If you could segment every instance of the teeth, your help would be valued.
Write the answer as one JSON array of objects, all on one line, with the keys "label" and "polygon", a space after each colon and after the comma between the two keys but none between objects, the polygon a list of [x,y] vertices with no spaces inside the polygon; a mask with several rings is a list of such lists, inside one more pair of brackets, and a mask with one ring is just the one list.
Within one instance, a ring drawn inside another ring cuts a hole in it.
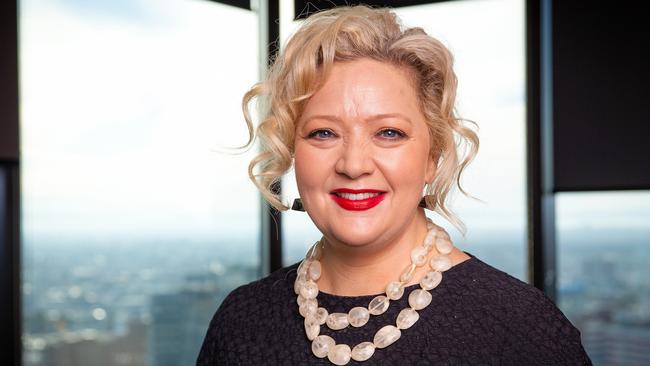
[{"label": "teeth", "polygon": [[352,200],[362,200],[377,196],[381,193],[362,193],[358,194],[339,192],[335,192],[336,195],[345,199]]}]

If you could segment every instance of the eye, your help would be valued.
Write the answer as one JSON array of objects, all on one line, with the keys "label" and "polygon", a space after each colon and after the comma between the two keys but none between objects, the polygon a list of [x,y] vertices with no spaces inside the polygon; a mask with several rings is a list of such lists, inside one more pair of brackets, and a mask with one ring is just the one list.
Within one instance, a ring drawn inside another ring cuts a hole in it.
[{"label": "eye", "polygon": [[387,128],[379,131],[378,134],[381,137],[386,139],[395,140],[400,139],[406,137],[406,134],[399,130],[391,128]]},{"label": "eye", "polygon": [[335,135],[331,130],[325,129],[319,129],[313,131],[309,133],[308,138],[314,138],[318,140],[324,140],[335,137]]}]

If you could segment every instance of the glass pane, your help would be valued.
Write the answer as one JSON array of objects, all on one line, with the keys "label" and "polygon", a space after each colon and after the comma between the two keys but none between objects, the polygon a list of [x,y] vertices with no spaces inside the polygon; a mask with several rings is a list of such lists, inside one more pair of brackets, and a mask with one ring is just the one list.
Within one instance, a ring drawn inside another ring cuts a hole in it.
[{"label": "glass pane", "polygon": [[627,192],[602,192],[562,193],[557,195],[557,229],[559,306],[568,318],[581,330],[583,343],[594,365],[617,365],[638,366],[650,364],[650,273],[650,191],[631,191]]},{"label": "glass pane", "polygon": [[[455,69],[459,80],[458,97],[458,109],[460,117],[474,121],[479,125],[480,150],[476,159],[466,171],[462,184],[469,193],[486,203],[477,202],[457,192],[451,206],[467,226],[468,230],[466,238],[437,214],[427,213],[435,222],[445,227],[460,248],[473,254],[488,263],[521,279],[526,280],[526,196],[525,143],[526,139],[525,118],[525,23],[524,2],[520,0],[503,0],[469,1],[465,0],[417,6],[397,8],[396,12],[406,26],[419,26],[449,47],[455,57]],[[293,263],[303,257],[307,245],[321,237],[305,213],[289,211],[284,217],[285,264]],[[294,176],[287,176],[283,186],[286,199],[291,200],[298,196]],[[281,35],[286,39],[296,24],[285,24],[287,31]]]},{"label": "glass pane", "polygon": [[[283,265],[290,265],[302,259],[306,252],[308,247],[321,237],[320,231],[315,226],[309,217],[306,212],[289,210],[282,213]],[[280,29],[281,47],[283,47],[291,34],[295,32],[303,21],[293,21],[294,11],[294,1],[288,0],[280,0]],[[298,191],[295,182],[295,175],[293,169],[282,179],[282,192],[283,200],[291,204],[294,199],[299,197]],[[313,11],[312,7],[309,11]]]},{"label": "glass pane", "polygon": [[241,116],[241,95],[257,80],[258,66],[257,16],[253,12],[202,0],[84,1],[56,1],[22,0],[20,4],[21,149],[23,273],[23,365],[193,365],[211,317],[225,295],[236,286],[259,275],[259,195],[247,178],[246,167],[254,152],[237,155],[223,152],[222,147],[244,144],[248,132]]}]

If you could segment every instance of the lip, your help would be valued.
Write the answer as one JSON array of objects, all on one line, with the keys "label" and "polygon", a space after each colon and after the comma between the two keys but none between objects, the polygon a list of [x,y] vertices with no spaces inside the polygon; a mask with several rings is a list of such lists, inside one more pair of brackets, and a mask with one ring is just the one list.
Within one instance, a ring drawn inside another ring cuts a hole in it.
[{"label": "lip", "polygon": [[[337,188],[330,193],[331,198],[343,209],[353,211],[362,211],[370,209],[378,205],[386,196],[385,191],[373,189],[359,189],[341,188]],[[361,200],[352,200],[346,199],[335,194],[336,193],[351,193],[355,194],[364,193],[380,193],[379,195]]]},{"label": "lip", "polygon": [[385,191],[374,189],[359,189],[341,188],[337,188],[332,191],[332,193],[337,193],[335,192],[344,193],[352,193],[356,194],[361,193],[385,193]]}]

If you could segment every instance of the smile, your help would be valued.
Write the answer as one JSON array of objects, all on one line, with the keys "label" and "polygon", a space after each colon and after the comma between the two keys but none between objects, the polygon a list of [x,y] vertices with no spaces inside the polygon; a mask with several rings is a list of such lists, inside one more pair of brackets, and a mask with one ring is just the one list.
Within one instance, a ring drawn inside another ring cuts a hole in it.
[{"label": "smile", "polygon": [[379,204],[385,197],[386,192],[382,191],[367,189],[356,190],[350,189],[335,189],[330,196],[342,209],[353,211],[358,211],[367,210]]}]

